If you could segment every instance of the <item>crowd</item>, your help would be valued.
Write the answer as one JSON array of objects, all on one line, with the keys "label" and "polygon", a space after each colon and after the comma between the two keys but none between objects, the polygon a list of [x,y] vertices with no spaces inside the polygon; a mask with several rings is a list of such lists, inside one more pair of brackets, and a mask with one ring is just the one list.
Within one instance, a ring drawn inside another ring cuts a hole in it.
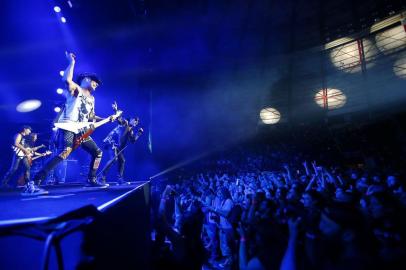
[{"label": "crowd", "polygon": [[177,171],[170,175],[166,181],[157,181],[152,188],[154,239],[153,243],[154,269],[382,269],[405,269],[406,243],[406,190],[404,184],[404,175],[399,171],[369,169],[365,163],[347,166],[340,161],[338,165],[332,165],[331,161],[323,160],[316,161],[302,159],[307,155],[299,154],[298,149],[291,151],[281,145],[272,146],[268,144],[254,147],[243,146],[200,162],[194,166]]}]

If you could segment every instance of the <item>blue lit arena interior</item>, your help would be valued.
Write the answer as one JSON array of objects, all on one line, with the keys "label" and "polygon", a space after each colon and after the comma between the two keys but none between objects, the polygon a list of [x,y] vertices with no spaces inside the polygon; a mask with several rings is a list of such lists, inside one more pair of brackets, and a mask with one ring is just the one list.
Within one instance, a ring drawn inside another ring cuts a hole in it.
[{"label": "blue lit arena interior", "polygon": [[[103,82],[94,93],[96,116],[107,117],[114,113],[111,104],[116,101],[125,118],[140,117],[139,125],[144,131],[140,138],[125,149],[125,178],[130,184],[117,186],[117,163],[106,176],[109,187],[101,189],[85,187],[90,158],[84,150],[75,150],[43,183],[50,194],[28,198],[21,196],[23,169],[19,169],[10,182],[12,189],[0,189],[0,248],[10,250],[0,255],[0,269],[67,268],[99,269],[118,265],[123,269],[161,269],[154,259],[155,245],[150,236],[156,234],[156,228],[154,194],[162,192],[167,184],[178,185],[195,172],[203,172],[206,165],[217,160],[220,167],[227,163],[228,155],[245,160],[245,149],[254,149],[258,152],[275,147],[278,158],[294,153],[294,158],[286,159],[282,164],[292,164],[300,159],[319,160],[322,166],[333,163],[365,171],[372,177],[367,157],[375,155],[375,164],[392,163],[379,173],[383,179],[389,170],[394,171],[399,182],[406,181],[404,167],[406,129],[406,2],[402,0],[353,1],[289,0],[228,1],[224,0],[115,0],[62,0],[34,1],[15,0],[3,2],[0,14],[2,37],[0,41],[0,139],[0,178],[9,170],[14,153],[11,149],[13,138],[24,125],[29,125],[38,136],[37,145],[44,144],[51,150],[54,122],[65,104],[63,75],[68,63],[64,52],[73,52],[76,56],[75,77],[82,72],[96,72]],[[63,258],[58,261],[58,249],[51,245],[48,266],[46,260],[45,236],[58,229],[63,222],[71,232],[65,242],[61,241]],[[91,137],[101,148],[106,135],[118,124],[108,123],[95,130]],[[32,178],[55,154],[33,161],[31,169]],[[233,265],[210,265],[208,269],[240,269],[238,254],[234,254]],[[103,250],[99,246],[104,230],[109,230],[105,244],[111,247]],[[99,171],[109,162],[108,150],[103,153]],[[266,171],[280,170],[277,163],[272,163]],[[56,170],[62,183],[55,186]],[[403,252],[406,239],[402,239],[399,250]],[[27,245],[27,251],[20,250],[19,245]]]}]

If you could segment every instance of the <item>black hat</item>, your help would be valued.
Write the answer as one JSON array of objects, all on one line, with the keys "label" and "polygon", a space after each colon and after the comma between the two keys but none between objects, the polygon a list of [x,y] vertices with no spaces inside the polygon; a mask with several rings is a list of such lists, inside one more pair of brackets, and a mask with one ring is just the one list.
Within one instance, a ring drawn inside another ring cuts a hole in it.
[{"label": "black hat", "polygon": [[77,80],[79,84],[81,83],[84,78],[89,78],[94,81],[100,85],[102,85],[102,81],[101,81],[96,73],[91,73],[85,72],[87,73],[82,73],[78,75]]}]

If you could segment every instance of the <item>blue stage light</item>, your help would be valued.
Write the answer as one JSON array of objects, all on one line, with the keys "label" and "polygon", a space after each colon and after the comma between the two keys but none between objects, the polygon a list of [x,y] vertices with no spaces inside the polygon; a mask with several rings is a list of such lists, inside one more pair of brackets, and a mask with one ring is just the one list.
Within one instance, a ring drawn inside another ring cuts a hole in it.
[{"label": "blue stage light", "polygon": [[63,93],[63,89],[61,88],[59,88],[56,90],[57,94],[62,94]]},{"label": "blue stage light", "polygon": [[54,110],[57,114],[58,113],[61,111],[61,108],[57,106],[57,107],[54,108]]},{"label": "blue stage light", "polygon": [[66,18],[65,17],[61,17],[60,19],[62,23],[66,23]]},{"label": "blue stage light", "polygon": [[40,100],[32,99],[33,100],[28,100],[24,101],[17,105],[16,110],[19,112],[30,112],[35,110],[39,108],[42,104]]},{"label": "blue stage light", "polygon": [[62,70],[59,72],[60,76],[64,76],[64,71]]},{"label": "blue stage light", "polygon": [[61,8],[59,6],[55,6],[54,9],[55,12],[57,13],[61,12]]}]

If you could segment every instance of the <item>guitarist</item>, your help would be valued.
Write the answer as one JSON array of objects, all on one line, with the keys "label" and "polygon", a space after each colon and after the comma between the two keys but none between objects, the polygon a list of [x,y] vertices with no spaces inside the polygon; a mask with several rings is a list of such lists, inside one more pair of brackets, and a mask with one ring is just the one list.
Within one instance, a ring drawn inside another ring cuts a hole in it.
[{"label": "guitarist", "polygon": [[[36,133],[30,133],[28,137],[28,140],[25,140],[26,149],[27,147],[31,149],[31,154],[27,156],[26,157],[30,166],[30,169],[32,169],[32,162],[36,159],[49,155],[52,152],[48,151],[47,151],[43,153],[37,152],[37,150],[45,147],[45,145],[36,146],[36,143],[38,139],[38,134]],[[26,174],[24,174],[19,177],[17,182],[18,186],[23,186],[28,182],[24,181],[26,180],[24,176]]]},{"label": "guitarist", "polygon": [[[65,106],[57,121],[60,123],[74,123],[87,122],[95,120],[101,120],[103,119],[95,115],[95,99],[92,94],[101,83],[96,74],[87,73],[79,75],[78,80],[78,84],[72,80],[76,57],[73,53],[66,52],[66,56],[69,64],[64,73],[63,80],[67,86],[64,93],[66,99]],[[70,131],[64,130],[59,130],[59,153],[46,164],[33,179],[39,185],[53,168],[57,166],[61,161],[65,160],[76,147],[75,140],[78,135]],[[91,159],[88,176],[88,185],[95,187],[103,187],[104,185],[97,182],[96,177],[96,172],[99,166],[102,156],[102,152],[90,136],[81,142],[80,146],[91,155]],[[109,119],[113,121],[114,117]]]},{"label": "guitarist", "polygon": [[25,125],[20,132],[15,135],[13,145],[14,153],[11,167],[4,177],[2,181],[2,187],[9,187],[8,182],[18,169],[21,163],[23,164],[24,168],[24,178],[26,185],[26,189],[28,193],[33,194],[46,194],[47,192],[35,186],[33,181],[30,181],[30,171],[31,165],[28,159],[34,154],[29,146],[27,141],[27,137],[31,134],[32,130],[30,126]]},{"label": "guitarist", "polygon": [[[134,130],[139,123],[139,119],[138,117],[130,119],[129,121],[121,117],[117,120],[119,125],[111,131],[108,135],[103,141],[105,148],[109,149],[111,158],[115,158],[118,162],[118,184],[129,184],[123,180],[123,176],[125,167],[125,159],[124,154],[122,150],[127,146],[128,142],[134,143],[143,133],[143,129],[139,128],[136,134],[134,134]],[[102,183],[106,183],[106,177],[114,162],[110,162],[103,170],[101,179]]]}]

